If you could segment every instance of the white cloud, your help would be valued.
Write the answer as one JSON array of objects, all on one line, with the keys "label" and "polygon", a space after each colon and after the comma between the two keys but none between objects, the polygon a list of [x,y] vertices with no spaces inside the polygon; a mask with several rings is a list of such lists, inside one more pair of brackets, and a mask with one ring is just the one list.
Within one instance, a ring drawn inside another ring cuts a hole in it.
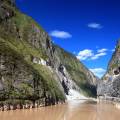
[{"label": "white cloud", "polygon": [[67,38],[71,38],[73,36],[68,32],[63,31],[55,30],[50,32],[50,36],[58,38],[67,39]]},{"label": "white cloud", "polygon": [[100,49],[96,52],[101,53],[108,51],[108,49],[104,48],[102,49]]},{"label": "white cloud", "polygon": [[90,58],[93,60],[95,60],[101,57],[102,56],[104,56],[108,54],[105,52],[101,53],[103,52],[96,54]]},{"label": "white cloud", "polygon": [[80,60],[94,60],[98,59],[103,56],[107,55],[107,52],[108,50],[104,48],[102,49],[100,49],[96,51],[96,52],[90,49],[87,49],[80,51],[76,57]]},{"label": "white cloud", "polygon": [[98,23],[89,23],[87,26],[90,28],[96,29],[100,29],[104,27],[100,24]]},{"label": "white cloud", "polygon": [[105,74],[106,70],[102,68],[92,68],[94,69],[89,69],[90,71],[94,73],[94,74],[100,78]]},{"label": "white cloud", "polygon": [[88,49],[86,49],[84,50],[79,52],[77,56],[78,59],[80,60],[84,60],[88,59],[93,56],[93,51]]}]

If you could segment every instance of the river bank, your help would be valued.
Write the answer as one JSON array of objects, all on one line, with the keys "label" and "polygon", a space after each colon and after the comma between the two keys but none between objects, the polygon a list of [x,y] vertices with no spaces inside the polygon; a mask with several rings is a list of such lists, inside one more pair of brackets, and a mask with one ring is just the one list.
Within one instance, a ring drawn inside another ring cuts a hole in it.
[{"label": "river bank", "polygon": [[74,100],[71,102],[67,102],[64,104],[60,104],[53,106],[42,107],[35,109],[26,109],[11,111],[0,112],[0,120],[107,120],[105,119],[112,120],[117,120],[120,116],[120,110],[113,105],[113,104],[105,102],[102,102],[98,103],[94,101],[80,100]]},{"label": "river bank", "polygon": [[120,102],[120,98],[116,97],[106,96],[98,96],[97,99],[99,101],[107,101],[116,102]]},{"label": "river bank", "polygon": [[97,99],[93,98],[86,98],[84,99],[77,99],[79,100],[75,99],[69,100],[56,102],[53,104],[54,103],[48,104],[50,105],[43,103],[45,104],[41,103],[41,104],[37,102],[33,104],[32,102],[28,102],[28,101],[24,104],[18,103],[14,104],[6,103],[2,104],[4,103],[0,103],[0,111],[9,111],[26,109],[41,108],[42,107],[53,106],[67,104],[73,104],[77,102],[78,101],[80,101],[82,103],[86,101],[98,102],[97,101]]},{"label": "river bank", "polygon": [[11,103],[7,101],[3,101],[5,102],[0,102],[0,111],[6,111],[13,110],[28,109],[38,108],[48,106],[58,105],[59,104],[60,105],[65,103],[65,101],[55,101],[50,103],[46,102],[48,103],[44,102],[39,102],[38,100],[38,102],[24,101],[24,104],[23,101],[18,101]]},{"label": "river bank", "polygon": [[113,104],[116,108],[120,109],[120,98],[116,97],[104,96],[101,96],[97,97],[97,102],[100,103],[104,103],[102,102]]}]

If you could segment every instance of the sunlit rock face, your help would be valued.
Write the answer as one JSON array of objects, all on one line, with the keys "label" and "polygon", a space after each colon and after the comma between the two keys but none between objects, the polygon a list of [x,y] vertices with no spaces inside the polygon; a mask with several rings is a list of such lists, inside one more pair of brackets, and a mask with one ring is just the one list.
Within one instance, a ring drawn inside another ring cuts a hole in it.
[{"label": "sunlit rock face", "polygon": [[84,94],[85,96],[89,96],[96,97],[96,84],[97,78],[72,54],[66,51],[53,43],[51,39],[47,33],[31,18],[21,13],[15,6],[13,1],[8,0],[0,0],[0,100],[5,101],[9,101],[11,104],[11,100],[32,101],[33,103],[37,102],[38,103],[42,103],[46,105],[56,104],[59,101],[63,101],[66,99],[66,95],[70,95],[76,91],[76,95],[78,93]]},{"label": "sunlit rock face", "polygon": [[120,97],[120,76],[118,76],[116,77],[110,81],[105,82],[105,81],[100,82],[98,86],[98,91],[97,89],[98,93],[98,96],[105,96],[116,97]]},{"label": "sunlit rock face", "polygon": [[116,47],[115,52],[114,52],[112,57],[108,65],[108,69],[106,73],[103,77],[101,81],[99,81],[97,89],[97,92],[98,96],[107,96],[116,97],[120,97],[120,85],[119,87],[120,83],[120,41],[118,41]]}]

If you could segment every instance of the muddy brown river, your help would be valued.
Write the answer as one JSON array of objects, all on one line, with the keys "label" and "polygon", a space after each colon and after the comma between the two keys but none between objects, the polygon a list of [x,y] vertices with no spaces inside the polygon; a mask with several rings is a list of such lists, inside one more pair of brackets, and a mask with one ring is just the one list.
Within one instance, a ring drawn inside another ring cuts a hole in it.
[{"label": "muddy brown river", "polygon": [[119,109],[115,107],[115,105],[109,103],[101,102],[103,103],[98,103],[90,101],[86,101],[76,100],[78,101],[74,101],[61,105],[59,105],[47,107],[42,107],[37,109],[23,110],[8,111],[0,112],[0,120],[120,120],[120,111]]}]

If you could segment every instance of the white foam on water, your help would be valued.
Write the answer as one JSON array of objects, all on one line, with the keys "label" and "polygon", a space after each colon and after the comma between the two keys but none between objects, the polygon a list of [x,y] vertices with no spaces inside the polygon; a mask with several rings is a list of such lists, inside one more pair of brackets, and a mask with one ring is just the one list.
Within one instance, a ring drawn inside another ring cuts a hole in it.
[{"label": "white foam on water", "polygon": [[81,100],[88,99],[88,98],[81,94],[79,94],[81,93],[73,89],[70,89],[69,91],[69,95],[66,95],[68,101],[73,100]]}]

